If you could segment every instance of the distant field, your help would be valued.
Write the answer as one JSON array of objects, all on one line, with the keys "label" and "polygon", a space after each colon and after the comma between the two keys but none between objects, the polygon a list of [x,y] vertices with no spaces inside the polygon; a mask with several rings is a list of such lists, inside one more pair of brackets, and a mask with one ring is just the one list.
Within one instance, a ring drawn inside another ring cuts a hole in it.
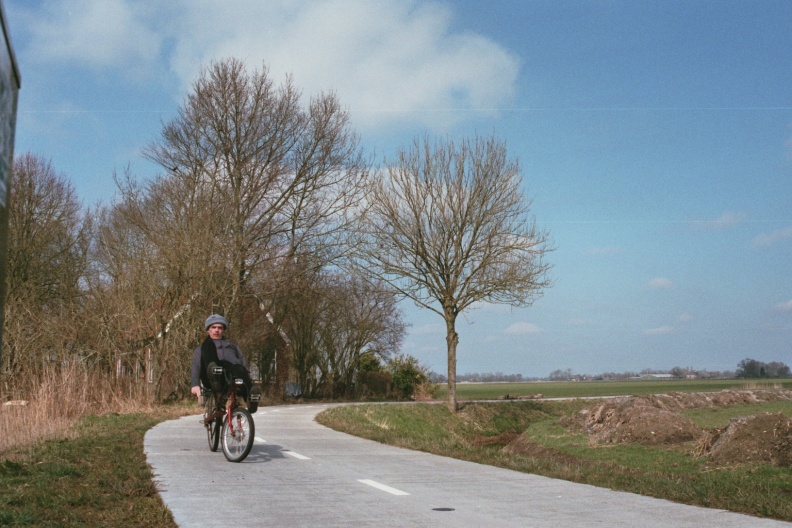
[{"label": "distant field", "polygon": [[[593,397],[658,393],[679,392],[712,392],[730,389],[735,390],[774,388],[792,389],[792,379],[751,380],[737,379],[719,379],[715,380],[643,380],[609,381],[559,382],[484,383],[457,383],[457,396],[459,400],[476,399],[502,399],[507,396],[513,397],[541,395],[545,398],[570,397]],[[440,384],[437,398],[444,399],[447,393],[447,384]]]}]

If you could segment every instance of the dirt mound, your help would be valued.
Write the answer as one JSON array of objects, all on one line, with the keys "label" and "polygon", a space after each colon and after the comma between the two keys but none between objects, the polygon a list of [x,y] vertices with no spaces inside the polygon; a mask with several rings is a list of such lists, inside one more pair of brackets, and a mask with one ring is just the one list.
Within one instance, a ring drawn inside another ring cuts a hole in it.
[{"label": "dirt mound", "polygon": [[764,390],[746,391],[724,390],[716,393],[672,393],[654,396],[659,400],[668,401],[673,400],[674,404],[684,409],[695,408],[713,408],[726,406],[754,404],[771,401],[792,401],[792,391],[786,390]]},{"label": "dirt mound", "polygon": [[645,445],[668,445],[693,440],[701,437],[702,431],[680,413],[683,407],[673,398],[653,396],[654,395],[611,399],[583,411],[578,415],[577,427],[587,433],[593,443],[612,444],[635,443]]},{"label": "dirt mound", "polygon": [[701,440],[698,453],[707,456],[714,464],[732,464],[748,462],[759,462],[784,467],[792,467],[792,420],[780,413],[776,414],[766,413],[756,416],[733,418],[725,429],[712,431]]},{"label": "dirt mound", "polygon": [[697,440],[693,455],[708,457],[715,465],[749,462],[760,462],[785,467],[792,467],[792,420],[781,414],[766,414],[733,419],[727,428],[707,431],[698,428],[680,413],[684,410],[694,408],[714,408],[727,406],[753,404],[771,401],[792,401],[792,391],[782,390],[762,391],[724,391],[704,394],[676,393],[615,398],[602,401],[580,411],[577,416],[563,424],[572,429],[586,432],[592,443],[615,444],[670,445]]}]

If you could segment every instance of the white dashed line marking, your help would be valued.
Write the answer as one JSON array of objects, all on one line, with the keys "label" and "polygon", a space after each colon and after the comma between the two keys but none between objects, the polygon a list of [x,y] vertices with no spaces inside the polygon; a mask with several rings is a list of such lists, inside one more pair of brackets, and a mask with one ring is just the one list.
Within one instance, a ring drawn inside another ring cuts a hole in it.
[{"label": "white dashed line marking", "polygon": [[258,436],[257,436],[254,438],[256,442],[261,443],[266,443],[266,440]]},{"label": "white dashed line marking", "polygon": [[372,480],[364,479],[358,479],[358,482],[368,485],[391,494],[399,496],[403,496],[410,495],[409,493],[399,490],[377,482]]},{"label": "white dashed line marking", "polygon": [[292,451],[284,450],[283,453],[290,456],[300,460],[310,460],[310,458],[300,454]]}]

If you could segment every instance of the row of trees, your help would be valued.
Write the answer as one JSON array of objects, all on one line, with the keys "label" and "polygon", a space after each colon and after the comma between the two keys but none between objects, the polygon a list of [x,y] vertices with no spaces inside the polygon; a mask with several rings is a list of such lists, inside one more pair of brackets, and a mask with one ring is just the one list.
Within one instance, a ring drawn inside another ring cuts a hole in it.
[{"label": "row of trees", "polygon": [[623,380],[660,374],[668,374],[677,379],[681,379],[689,377],[704,378],[779,378],[790,377],[790,369],[786,364],[779,362],[771,362],[767,363],[748,358],[741,361],[738,365],[736,371],[721,371],[699,370],[688,367],[675,366],[669,370],[644,369],[639,372],[624,371],[619,373],[609,372],[595,375],[581,374],[576,374],[570,369],[563,370],[559,369],[552,371],[547,379],[551,381],[586,380],[594,379],[599,380]]},{"label": "row of trees", "polygon": [[749,378],[783,378],[790,377],[790,367],[783,363],[774,361],[767,363],[750,358],[746,358],[739,363],[736,373],[736,377]]},{"label": "row of trees", "polygon": [[119,195],[113,204],[83,211],[72,187],[45,159],[28,153],[16,160],[10,198],[8,293],[2,373],[5,379],[73,360],[117,375],[144,372],[151,384],[153,400],[184,393],[192,348],[201,340],[203,318],[216,311],[232,321],[231,334],[258,367],[263,381],[282,381],[289,371],[306,396],[349,396],[367,353],[383,361],[399,351],[405,328],[396,302],[404,296],[441,315],[446,322],[449,357],[449,404],[455,410],[456,316],[476,301],[491,301],[527,306],[547,285],[547,234],[536,230],[522,195],[519,166],[506,156],[505,146],[492,138],[455,142],[417,141],[378,171],[363,153],[347,113],[334,94],[320,94],[305,103],[290,78],[276,86],[266,68],[250,72],[242,62],[232,59],[212,64],[200,77],[175,118],[164,125],[161,136],[146,148],[143,155],[162,169],[154,179],[141,181],[128,171],[115,177]]}]

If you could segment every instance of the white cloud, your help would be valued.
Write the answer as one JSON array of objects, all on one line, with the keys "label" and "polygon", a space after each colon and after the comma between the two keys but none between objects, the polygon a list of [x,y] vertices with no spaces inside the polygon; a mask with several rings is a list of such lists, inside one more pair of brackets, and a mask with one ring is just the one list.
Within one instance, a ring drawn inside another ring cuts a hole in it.
[{"label": "white cloud", "polygon": [[544,330],[539,326],[531,323],[525,322],[516,322],[509,326],[505,331],[506,334],[513,335],[527,335],[539,333]]},{"label": "white cloud", "polygon": [[694,225],[700,229],[707,230],[716,230],[731,227],[741,223],[745,220],[746,216],[742,213],[730,211],[731,212],[726,212],[714,219],[694,222]]},{"label": "white cloud", "polygon": [[686,313],[682,313],[684,314],[680,314],[677,318],[677,322],[682,323],[686,323],[694,321],[695,319],[693,315]]},{"label": "white cloud", "polygon": [[654,290],[666,290],[672,288],[674,284],[671,280],[663,277],[658,277],[650,280],[647,285],[648,288]]},{"label": "white cloud", "polygon": [[783,241],[792,239],[792,226],[777,230],[770,233],[759,234],[753,241],[753,247],[765,248]]},{"label": "white cloud", "polygon": [[789,301],[780,303],[774,306],[775,311],[786,312],[792,312],[792,300]]},{"label": "white cloud", "polygon": [[666,335],[674,332],[674,328],[670,326],[662,326],[655,328],[646,330],[644,333],[646,335]]},{"label": "white cloud", "polygon": [[149,13],[144,4],[122,0],[79,0],[71,2],[46,2],[42,7],[42,12],[35,17],[29,11],[25,15],[34,45],[30,49],[35,60],[50,62],[74,61],[95,68],[116,68],[123,71],[139,71],[139,66],[158,57],[163,39],[150,25],[147,19]]},{"label": "white cloud", "polygon": [[276,79],[292,72],[296,84],[310,94],[323,90],[335,90],[343,103],[349,106],[358,123],[369,124],[395,120],[447,125],[456,119],[456,110],[488,110],[513,98],[519,65],[518,57],[481,35],[451,32],[453,12],[447,4],[391,0],[368,1],[352,0],[333,0],[321,2],[287,2],[265,3],[251,1],[235,3],[236,9],[217,3],[206,4],[200,15],[190,17],[191,30],[179,38],[173,65],[185,82],[191,82],[197,74],[196,65],[227,56],[237,56],[256,66],[265,60]]},{"label": "white cloud", "polygon": [[37,16],[31,35],[40,60],[65,61],[126,72],[146,70],[145,76],[175,74],[185,93],[209,62],[233,56],[245,61],[251,69],[267,65],[276,83],[293,73],[295,83],[307,96],[323,91],[336,91],[342,103],[350,108],[356,128],[369,128],[395,122],[426,125],[440,131],[476,111],[490,115],[515,96],[520,60],[515,54],[483,35],[453,29],[453,4],[404,0],[331,0],[296,2],[285,0],[236,0],[232,3],[207,0],[178,0],[168,3],[139,2],[131,0],[81,0],[74,2],[47,2]]}]

